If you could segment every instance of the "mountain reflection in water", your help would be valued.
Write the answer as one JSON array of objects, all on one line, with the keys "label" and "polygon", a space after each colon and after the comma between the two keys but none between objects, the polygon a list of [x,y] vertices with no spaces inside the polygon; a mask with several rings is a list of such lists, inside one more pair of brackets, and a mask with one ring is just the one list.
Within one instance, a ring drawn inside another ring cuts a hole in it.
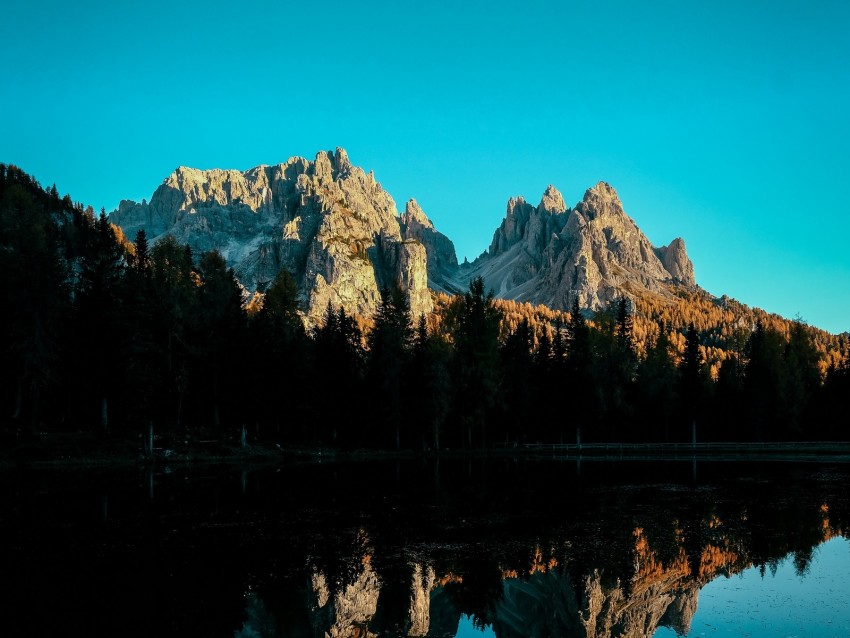
[{"label": "mountain reflection in water", "polygon": [[[85,626],[89,635],[289,637],[454,636],[541,637],[651,637],[661,626],[683,636],[689,632],[702,588],[715,579],[755,568],[769,574],[788,556],[795,573],[805,575],[818,544],[845,534],[850,508],[850,466],[843,464],[662,463],[568,462],[502,458],[304,465],[275,468],[214,468],[122,473],[25,472],[4,474],[2,484],[0,604],[4,635],[50,635]],[[463,633],[471,625],[486,632]]]}]

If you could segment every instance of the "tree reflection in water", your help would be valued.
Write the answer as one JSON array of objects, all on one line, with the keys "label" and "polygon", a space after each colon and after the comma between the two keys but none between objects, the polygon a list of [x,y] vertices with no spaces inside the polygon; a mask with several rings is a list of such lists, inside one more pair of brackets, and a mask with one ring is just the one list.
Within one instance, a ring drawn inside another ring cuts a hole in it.
[{"label": "tree reflection in water", "polygon": [[[715,579],[754,569],[770,573],[785,559],[801,575],[807,569],[814,549],[824,541],[844,535],[850,510],[850,465],[702,463],[695,475],[691,462],[637,463],[583,461],[580,473],[572,463],[498,457],[493,459],[324,464],[262,469],[176,470],[156,475],[156,498],[150,500],[145,476],[38,473],[10,474],[2,489],[9,516],[2,518],[4,576],[0,607],[15,633],[49,634],[85,620],[94,635],[188,635],[320,637],[419,636],[454,638],[470,626],[501,638],[561,636],[649,638],[662,626],[677,634],[688,634],[702,588]],[[106,516],[101,505],[107,495],[110,506]]]}]

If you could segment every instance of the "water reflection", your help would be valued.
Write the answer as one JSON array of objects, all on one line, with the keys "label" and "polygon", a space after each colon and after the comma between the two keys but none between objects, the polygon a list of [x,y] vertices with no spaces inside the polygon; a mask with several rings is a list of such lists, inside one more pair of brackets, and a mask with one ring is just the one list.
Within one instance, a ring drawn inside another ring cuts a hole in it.
[{"label": "water reflection", "polygon": [[[691,462],[640,464],[588,462],[581,464],[508,459],[467,461],[444,459],[386,464],[339,464],[261,469],[221,468],[156,474],[156,499],[150,499],[151,473],[95,475],[17,474],[3,482],[2,550],[0,613],[12,623],[12,633],[50,634],[85,619],[94,635],[196,635],[342,638],[396,636],[454,638],[458,636],[632,638],[703,632],[707,605],[699,600],[721,582],[747,583],[723,593],[727,600],[745,600],[761,581],[748,575],[791,572],[798,581],[810,569],[820,543],[844,536],[850,508],[850,468],[846,465],[737,464],[701,463],[695,475]],[[832,609],[824,601],[847,588],[819,577],[821,610]],[[767,636],[783,633],[784,627],[768,625]]]},{"label": "water reflection", "polygon": [[[800,565],[791,554],[784,560],[773,564],[766,570],[754,566],[733,577],[715,579],[701,590],[699,608],[692,621],[690,636],[717,635],[771,637],[777,635],[813,638],[833,638],[837,636],[850,636],[850,591],[844,584],[850,565],[850,540],[837,536],[817,548],[811,561],[805,568],[805,576],[800,576]],[[655,638],[673,638],[677,633],[665,627],[655,633]]]}]

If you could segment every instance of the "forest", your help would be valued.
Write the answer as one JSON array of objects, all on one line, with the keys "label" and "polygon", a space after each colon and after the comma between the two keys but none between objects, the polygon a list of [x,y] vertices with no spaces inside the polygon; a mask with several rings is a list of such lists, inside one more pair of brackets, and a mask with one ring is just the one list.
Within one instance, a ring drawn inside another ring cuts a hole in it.
[{"label": "forest", "polygon": [[[606,309],[593,313],[574,304],[570,312],[523,311],[521,305],[499,301],[476,279],[463,296],[438,295],[434,316],[412,317],[402,291],[386,290],[377,316],[365,321],[329,305],[321,323],[308,331],[298,311],[298,290],[291,274],[282,270],[259,303],[249,303],[234,273],[216,251],[197,255],[168,236],[151,245],[142,230],[131,242],[105,217],[47,188],[16,167],[0,164],[0,347],[0,429],[5,441],[47,432],[91,432],[103,436],[141,436],[153,426],[159,434],[230,437],[247,430],[254,441],[290,446],[394,450],[476,449],[530,443],[690,441],[695,427],[700,441],[850,440],[846,403],[850,385],[846,337],[829,337],[799,321],[777,322],[764,313],[754,315],[753,325],[723,324],[725,299],[708,302],[705,295],[678,299],[679,306],[623,297]],[[721,319],[710,326],[696,317],[683,324],[682,307],[704,305]]]}]

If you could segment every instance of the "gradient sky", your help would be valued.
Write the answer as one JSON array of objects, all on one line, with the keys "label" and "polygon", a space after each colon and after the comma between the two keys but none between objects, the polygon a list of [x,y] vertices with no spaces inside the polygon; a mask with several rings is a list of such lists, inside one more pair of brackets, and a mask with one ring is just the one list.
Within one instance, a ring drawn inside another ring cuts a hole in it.
[{"label": "gradient sky", "polygon": [[657,246],[682,235],[703,288],[836,332],[850,330],[850,203],[850,2],[725,2],[427,2],[215,2],[63,3],[48,1],[5,5],[0,26],[0,161],[15,164],[78,201],[111,211],[121,199],[146,199],[177,165],[244,169],[343,146],[354,163],[374,173],[400,206],[415,196],[437,227],[455,241],[459,257],[473,258],[487,248],[510,196],[520,195],[537,204],[547,184],[555,184],[573,206],[596,181],[605,180],[618,190],[627,212]]}]

